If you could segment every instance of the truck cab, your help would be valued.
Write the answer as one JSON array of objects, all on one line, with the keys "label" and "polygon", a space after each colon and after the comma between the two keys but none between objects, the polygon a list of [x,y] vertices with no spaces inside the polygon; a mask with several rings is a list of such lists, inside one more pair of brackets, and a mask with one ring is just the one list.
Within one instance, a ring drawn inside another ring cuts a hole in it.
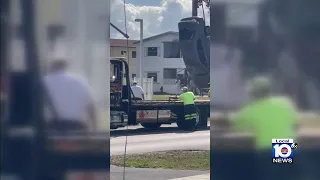
[{"label": "truck cab", "polygon": [[125,58],[120,57],[118,58],[111,58],[110,63],[110,128],[112,129],[116,129],[119,127],[123,127],[127,125],[128,121],[128,114],[130,110],[131,98],[130,84],[129,75],[128,77],[129,71],[128,64],[125,60]]}]

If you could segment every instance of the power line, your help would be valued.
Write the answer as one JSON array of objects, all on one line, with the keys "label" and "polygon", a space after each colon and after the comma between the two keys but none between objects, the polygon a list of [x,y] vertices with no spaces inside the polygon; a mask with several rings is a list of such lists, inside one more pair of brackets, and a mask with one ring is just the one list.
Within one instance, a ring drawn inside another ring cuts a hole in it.
[{"label": "power line", "polygon": [[[127,26],[126,4],[126,0],[123,0],[123,6],[124,16],[125,30],[125,34],[127,35],[126,38],[126,44],[127,48],[126,46],[127,51],[126,56],[127,54],[127,61],[129,65],[129,39],[128,41],[129,36],[127,34]],[[126,156],[128,140],[128,134],[129,128],[127,123],[126,132],[125,143],[124,147],[124,151],[123,166],[123,180],[125,180],[126,166]],[[128,113],[129,111],[129,105],[128,107]],[[129,76],[129,74],[125,74],[128,76]],[[129,86],[130,86],[130,84],[126,84]],[[130,68],[129,71],[130,73]]]}]

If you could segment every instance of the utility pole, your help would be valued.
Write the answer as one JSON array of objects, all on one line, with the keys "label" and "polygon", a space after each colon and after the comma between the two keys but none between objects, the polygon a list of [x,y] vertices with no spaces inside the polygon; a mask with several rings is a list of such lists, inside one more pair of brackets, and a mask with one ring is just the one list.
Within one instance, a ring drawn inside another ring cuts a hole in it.
[{"label": "utility pole", "polygon": [[143,19],[135,19],[135,21],[140,23],[140,56],[138,57],[140,57],[139,61],[140,59],[139,68],[139,77],[142,84],[143,79],[142,79],[143,77],[142,64],[143,48]]},{"label": "utility pole", "polygon": [[198,0],[192,0],[192,16],[197,16],[198,14],[197,15],[198,4]]}]

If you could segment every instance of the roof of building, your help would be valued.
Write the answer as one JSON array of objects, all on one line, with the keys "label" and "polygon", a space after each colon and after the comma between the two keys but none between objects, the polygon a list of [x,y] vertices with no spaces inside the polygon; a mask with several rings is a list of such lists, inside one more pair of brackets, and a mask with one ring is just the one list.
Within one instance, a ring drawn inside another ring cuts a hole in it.
[{"label": "roof of building", "polygon": [[[113,47],[126,47],[127,45],[127,40],[125,39],[110,39],[110,46]],[[128,46],[130,47],[134,47],[136,46],[132,44],[137,41],[135,40],[128,40]]]},{"label": "roof of building", "polygon": [[[166,32],[153,36],[143,39],[143,41],[150,40],[163,36],[170,34],[179,35],[179,33],[177,32],[171,31],[167,31],[169,32]],[[133,43],[133,44],[137,44],[141,41],[136,41],[134,42]]]}]

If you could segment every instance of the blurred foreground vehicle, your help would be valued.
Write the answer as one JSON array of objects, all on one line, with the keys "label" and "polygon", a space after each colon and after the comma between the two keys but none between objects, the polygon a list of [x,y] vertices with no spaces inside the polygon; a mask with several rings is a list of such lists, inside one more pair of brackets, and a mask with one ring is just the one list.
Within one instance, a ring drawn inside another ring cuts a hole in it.
[{"label": "blurred foreground vehicle", "polygon": [[[48,106],[47,101],[51,98],[45,93],[42,82],[41,63],[43,59],[39,57],[39,42],[41,38],[36,27],[41,27],[38,21],[40,14],[37,8],[40,1],[26,0],[19,1],[3,0],[1,4],[1,75],[5,80],[4,86],[1,86],[1,91],[6,98],[1,103],[1,179],[6,180],[12,179],[33,180],[61,180],[69,178],[70,173],[77,172],[81,175],[72,179],[80,179],[90,174],[85,172],[97,172],[98,178],[109,179],[109,169],[110,165],[109,160],[110,155],[109,150],[109,131],[97,132],[73,132],[69,131],[57,132],[53,132],[48,129],[46,125],[45,111],[44,107]],[[12,57],[11,48],[16,55],[19,51],[11,46],[13,40],[10,33],[12,29],[11,15],[10,11],[15,3],[21,15],[21,30],[23,46],[23,52],[20,59],[16,57]],[[110,68],[106,67],[104,71],[108,72]],[[49,106],[51,111],[54,112],[54,108]]]}]

